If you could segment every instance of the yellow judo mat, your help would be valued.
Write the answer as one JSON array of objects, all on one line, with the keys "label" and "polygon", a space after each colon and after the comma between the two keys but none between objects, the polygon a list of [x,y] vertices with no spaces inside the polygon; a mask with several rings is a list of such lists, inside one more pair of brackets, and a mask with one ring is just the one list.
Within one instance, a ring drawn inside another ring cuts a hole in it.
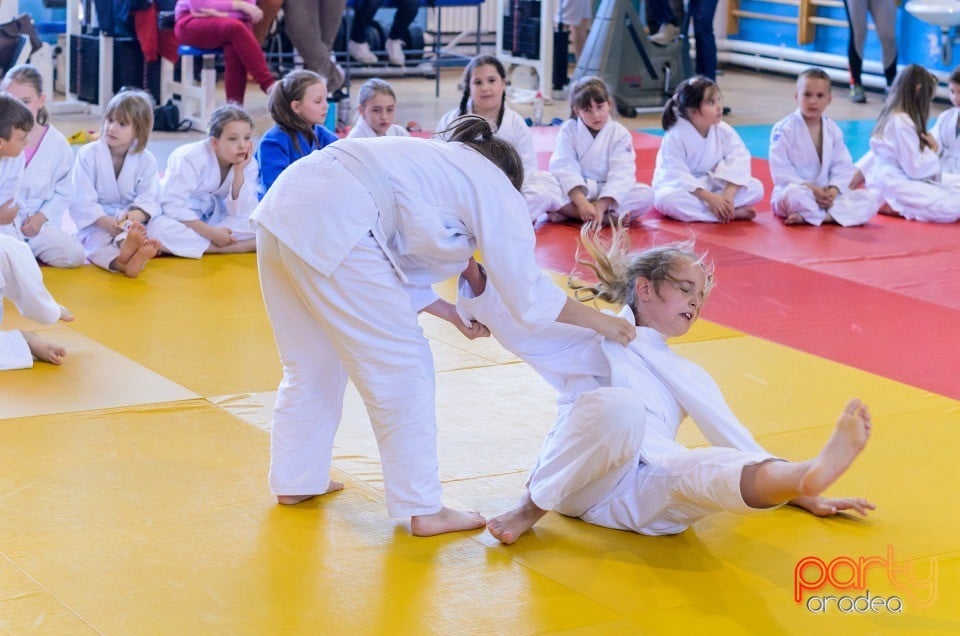
[{"label": "yellow judo mat", "polygon": [[[866,519],[845,515],[821,520],[791,507],[744,517],[727,514],[711,516],[677,537],[649,537],[609,530],[549,513],[534,530],[507,548],[483,531],[414,539],[405,521],[387,518],[375,441],[358,395],[350,387],[335,450],[334,477],[347,483],[344,491],[293,507],[276,506],[267,486],[270,410],[281,367],[259,294],[254,255],[156,259],[136,281],[88,267],[70,271],[44,269],[48,288],[78,319],[43,330],[70,351],[62,368],[44,364],[0,376],[0,634],[250,634],[812,634],[960,634],[960,523],[954,473],[960,441],[960,403],[702,321],[674,346],[716,377],[735,412],[765,447],[785,459],[807,459],[822,446],[847,398],[856,396],[869,404],[875,425],[868,448],[828,494],[868,497],[878,508]],[[470,342],[442,322],[424,317],[437,367],[440,466],[447,502],[493,516],[514,505],[555,413],[554,394],[536,374],[490,339]],[[704,438],[687,421],[680,436],[687,445],[704,445]],[[3,329],[33,327],[8,306]]]}]

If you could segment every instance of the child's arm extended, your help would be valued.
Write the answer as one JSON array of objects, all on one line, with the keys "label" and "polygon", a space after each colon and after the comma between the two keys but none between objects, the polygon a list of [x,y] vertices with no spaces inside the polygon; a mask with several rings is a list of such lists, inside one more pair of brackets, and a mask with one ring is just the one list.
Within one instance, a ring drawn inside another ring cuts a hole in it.
[{"label": "child's arm extended", "polygon": [[803,509],[816,516],[821,517],[832,516],[842,511],[852,509],[865,516],[869,510],[874,510],[875,506],[865,499],[856,497],[848,497],[838,498],[818,496],[801,496],[787,502],[790,505]]},{"label": "child's arm extended", "polygon": [[195,231],[196,233],[210,241],[214,245],[218,247],[224,247],[236,242],[232,235],[232,231],[228,228],[212,226],[198,219],[194,220],[181,220],[185,225]]},{"label": "child's arm extended", "polygon": [[426,307],[422,311],[442,319],[448,322],[454,326],[466,337],[471,340],[482,337],[488,337],[490,333],[486,326],[477,321],[472,321],[469,325],[461,319],[457,312],[456,306],[449,302],[443,299],[438,299]]}]

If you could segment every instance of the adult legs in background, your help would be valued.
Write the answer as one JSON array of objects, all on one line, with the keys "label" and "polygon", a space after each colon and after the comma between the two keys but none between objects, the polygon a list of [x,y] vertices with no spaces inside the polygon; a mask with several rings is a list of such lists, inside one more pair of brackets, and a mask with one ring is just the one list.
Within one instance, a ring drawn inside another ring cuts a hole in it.
[{"label": "adult legs in background", "polygon": [[382,0],[361,0],[354,6],[354,15],[350,33],[350,40],[348,44],[348,52],[350,57],[364,64],[374,64],[378,61],[377,57],[370,49],[367,39],[367,30],[373,22],[375,15],[382,5]]},{"label": "adult legs in background", "polygon": [[261,21],[253,25],[253,32],[256,39],[262,46],[269,31],[271,26],[276,18],[283,5],[283,0],[258,0],[257,5],[263,13],[263,17]]},{"label": "adult legs in background", "polygon": [[397,66],[402,66],[406,63],[403,47],[404,43],[411,44],[404,39],[408,36],[408,29],[418,13],[420,4],[419,0],[396,0],[397,10],[385,44],[389,62]]},{"label": "adult legs in background", "polygon": [[719,0],[690,0],[689,6],[696,44],[696,73],[716,81],[717,61],[717,50],[713,26],[714,17]]},{"label": "adult legs in background", "polygon": [[233,18],[208,17],[198,18],[188,15],[181,16],[175,26],[175,36],[179,42],[192,46],[209,49],[222,48],[224,52],[225,67],[224,80],[226,99],[243,105],[248,72],[266,93],[275,81],[267,65],[264,53],[249,24]]},{"label": "adult legs in background", "polygon": [[305,68],[318,73],[327,79],[329,92],[334,92],[344,84],[344,74],[331,57],[333,46],[346,4],[346,0],[286,0],[284,4],[285,16],[284,24],[287,35],[303,59]]}]

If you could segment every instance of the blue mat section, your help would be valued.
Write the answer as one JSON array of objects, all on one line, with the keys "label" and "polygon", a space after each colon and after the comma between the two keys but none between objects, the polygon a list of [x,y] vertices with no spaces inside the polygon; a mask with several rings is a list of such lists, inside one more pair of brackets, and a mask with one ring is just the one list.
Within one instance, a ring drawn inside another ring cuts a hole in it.
[{"label": "blue mat section", "polygon": [[[869,150],[869,137],[876,120],[853,120],[849,121],[836,121],[844,135],[844,140],[855,162]],[[735,127],[753,157],[766,159],[768,156],[770,132],[773,124],[764,124],[762,125],[739,125]],[[640,129],[640,132],[661,136],[665,133],[659,128]]]}]

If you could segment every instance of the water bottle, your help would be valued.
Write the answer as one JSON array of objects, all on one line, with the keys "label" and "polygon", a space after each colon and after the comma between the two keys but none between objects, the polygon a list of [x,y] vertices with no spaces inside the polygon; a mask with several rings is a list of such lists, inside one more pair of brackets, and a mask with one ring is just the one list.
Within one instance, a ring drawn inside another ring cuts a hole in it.
[{"label": "water bottle", "polygon": [[533,101],[533,113],[532,120],[534,126],[540,126],[543,124],[544,104],[544,100],[541,92],[538,91]]}]

